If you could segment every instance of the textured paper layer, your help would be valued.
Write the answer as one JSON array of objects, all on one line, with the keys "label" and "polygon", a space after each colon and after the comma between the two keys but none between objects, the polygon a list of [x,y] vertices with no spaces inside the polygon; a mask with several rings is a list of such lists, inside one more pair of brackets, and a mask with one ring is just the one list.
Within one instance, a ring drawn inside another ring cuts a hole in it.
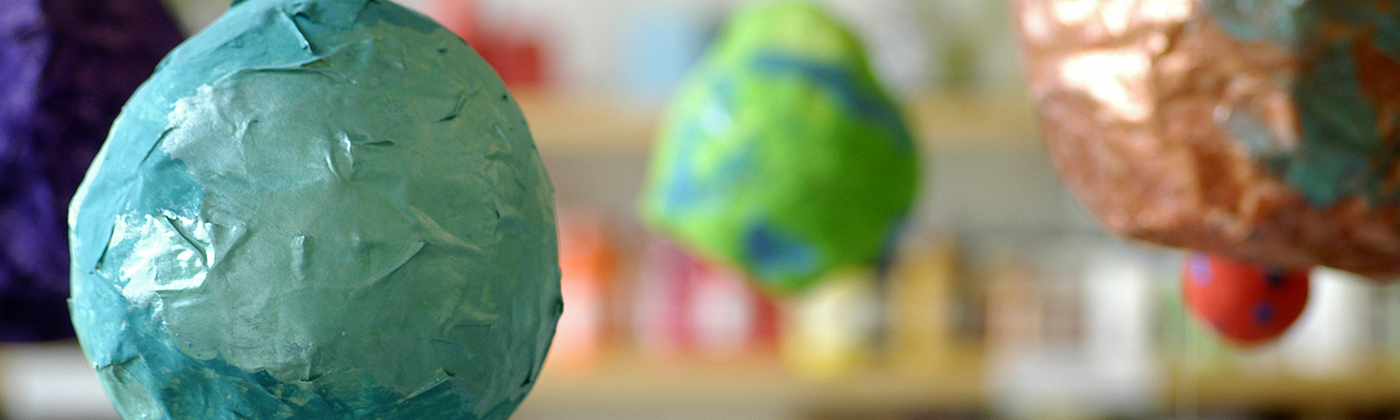
[{"label": "textured paper layer", "polygon": [[1124,4],[1112,1],[1018,0],[1016,14],[1033,98],[1039,107],[1044,137],[1068,184],[1108,229],[1132,237],[1273,264],[1301,267],[1321,264],[1387,280],[1400,273],[1400,207],[1400,35],[1400,2],[1156,0]]},{"label": "textured paper layer", "polygon": [[466,44],[432,21],[384,0],[245,0],[173,52],[128,103],[72,204],[73,319],[86,353],[124,418],[258,419],[506,419],[532,386],[561,312],[552,191],[520,111],[495,74]]},{"label": "textured paper layer", "polygon": [[158,0],[7,0],[0,3],[0,341],[47,340],[73,336],[65,302],[69,293],[68,247],[66,240],[66,207],[123,103],[154,69],[158,61],[183,38],[178,28]]},{"label": "textured paper layer", "polygon": [[906,216],[917,188],[917,151],[900,112],[873,79],[860,43],[843,26],[815,6],[802,2],[778,2],[752,6],[739,12],[681,86],[661,129],[640,206],[647,223],[703,256],[746,268],[768,289],[786,292],[803,288],[832,268],[874,263],[886,249]]}]

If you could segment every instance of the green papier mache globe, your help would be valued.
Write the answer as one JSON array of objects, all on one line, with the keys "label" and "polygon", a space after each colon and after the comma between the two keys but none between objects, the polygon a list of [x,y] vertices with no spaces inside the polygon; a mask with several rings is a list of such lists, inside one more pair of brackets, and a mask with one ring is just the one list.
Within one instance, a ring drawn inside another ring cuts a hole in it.
[{"label": "green papier mache globe", "polygon": [[538,374],[562,308],[552,190],[520,110],[495,74],[464,42],[424,16],[383,0],[237,0],[222,18],[174,50],[125,106],[71,206],[72,316],[84,350],[121,416],[128,419],[506,419],[526,395]]},{"label": "green papier mache globe", "polygon": [[639,209],[645,222],[701,256],[748,270],[766,290],[782,293],[800,291],[834,268],[874,264],[887,253],[913,202],[917,188],[918,154],[905,122],[893,101],[882,91],[869,69],[862,46],[852,33],[818,7],[804,2],[776,2],[751,6],[738,12],[680,87],[662,124]]}]

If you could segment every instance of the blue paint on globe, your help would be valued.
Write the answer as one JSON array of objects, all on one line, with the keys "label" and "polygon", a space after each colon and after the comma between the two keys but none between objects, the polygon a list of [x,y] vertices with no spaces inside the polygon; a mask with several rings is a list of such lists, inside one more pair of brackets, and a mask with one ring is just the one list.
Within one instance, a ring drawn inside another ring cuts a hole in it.
[{"label": "blue paint on globe", "polygon": [[763,222],[757,222],[750,225],[745,241],[747,253],[757,273],[762,277],[780,273],[811,273],[817,269],[817,254],[813,248]]},{"label": "blue paint on globe", "polygon": [[910,150],[913,145],[909,142],[912,137],[898,112],[888,100],[871,93],[878,91],[870,86],[863,86],[859,78],[843,67],[776,51],[765,51],[755,55],[752,62],[753,68],[762,73],[793,73],[812,81],[829,90],[847,111],[861,118],[866,118],[875,121],[889,132],[889,139],[898,142],[897,146],[902,150]]},{"label": "blue paint on globe", "polygon": [[1285,276],[1286,274],[1281,268],[1272,267],[1267,269],[1264,280],[1269,287],[1274,288],[1282,288],[1287,280]]},{"label": "blue paint on globe", "polygon": [[1253,310],[1254,321],[1259,324],[1266,324],[1274,319],[1274,308],[1269,302],[1257,302]]},{"label": "blue paint on globe", "polygon": [[1209,259],[1204,253],[1193,253],[1189,258],[1188,269],[1190,269],[1192,281],[1199,285],[1207,285],[1211,280],[1212,272]]}]

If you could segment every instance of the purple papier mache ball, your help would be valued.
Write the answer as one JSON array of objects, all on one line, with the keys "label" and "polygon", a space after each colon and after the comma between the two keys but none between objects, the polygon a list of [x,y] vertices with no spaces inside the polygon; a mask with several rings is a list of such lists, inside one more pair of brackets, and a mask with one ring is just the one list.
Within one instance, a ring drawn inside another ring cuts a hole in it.
[{"label": "purple papier mache ball", "polygon": [[159,0],[0,0],[0,341],[31,341],[63,338],[73,336],[66,302],[69,292],[69,261],[66,218],[68,203],[104,141],[113,120],[135,89],[150,76],[159,61],[184,38],[180,29]]}]

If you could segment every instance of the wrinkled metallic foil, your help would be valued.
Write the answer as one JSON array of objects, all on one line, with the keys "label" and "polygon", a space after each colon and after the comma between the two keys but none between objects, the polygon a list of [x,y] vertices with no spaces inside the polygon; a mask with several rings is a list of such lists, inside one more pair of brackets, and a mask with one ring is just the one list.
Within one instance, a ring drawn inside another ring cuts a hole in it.
[{"label": "wrinkled metallic foil", "polygon": [[1064,180],[1108,230],[1134,238],[1292,267],[1325,265],[1388,281],[1400,273],[1400,233],[1397,229],[1397,133],[1400,123],[1400,43],[1390,27],[1400,22],[1400,2],[1148,0],[1015,0],[1015,16],[1033,103],[1038,107],[1043,136]]}]

